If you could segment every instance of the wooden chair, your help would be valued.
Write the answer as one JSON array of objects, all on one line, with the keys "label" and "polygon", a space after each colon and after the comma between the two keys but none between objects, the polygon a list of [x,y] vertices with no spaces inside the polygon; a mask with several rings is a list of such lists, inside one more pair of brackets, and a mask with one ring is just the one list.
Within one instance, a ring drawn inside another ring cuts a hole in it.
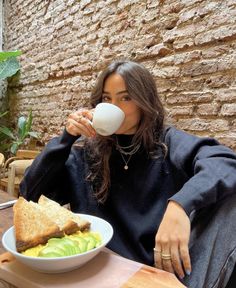
[{"label": "wooden chair", "polygon": [[0,179],[4,177],[3,171],[4,167],[4,164],[5,158],[4,154],[0,153]]},{"label": "wooden chair", "polygon": [[3,164],[5,159],[4,155],[1,153],[0,154],[0,166],[1,168]]},{"label": "wooden chair", "polygon": [[4,164],[5,157],[4,154],[0,153],[0,166],[1,168]]},{"label": "wooden chair", "polygon": [[2,174],[6,176],[5,177],[0,179],[0,189],[7,191],[10,195],[15,196],[17,197],[19,193],[19,185],[23,177],[25,171],[27,167],[29,167],[32,163],[34,159],[40,152],[41,151],[33,150],[18,150],[16,156],[11,157],[5,161]]}]

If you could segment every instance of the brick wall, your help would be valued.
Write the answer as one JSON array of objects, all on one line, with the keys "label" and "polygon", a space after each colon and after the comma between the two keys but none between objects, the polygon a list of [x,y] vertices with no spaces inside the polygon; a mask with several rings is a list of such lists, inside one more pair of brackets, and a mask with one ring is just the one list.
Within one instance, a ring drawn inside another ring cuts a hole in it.
[{"label": "brick wall", "polygon": [[34,117],[34,128],[42,132],[45,141],[61,131],[67,116],[71,111],[86,104],[89,94],[98,74],[105,64],[116,58],[131,58],[144,64],[154,75],[162,99],[166,107],[168,121],[189,132],[203,136],[213,136],[236,150],[236,4],[235,0],[158,0],[139,1],[135,0],[77,0],[9,0],[5,6],[6,16],[5,49],[20,49],[24,52],[20,59],[22,68],[19,82],[10,85],[11,117],[14,122],[16,116],[32,108]]}]

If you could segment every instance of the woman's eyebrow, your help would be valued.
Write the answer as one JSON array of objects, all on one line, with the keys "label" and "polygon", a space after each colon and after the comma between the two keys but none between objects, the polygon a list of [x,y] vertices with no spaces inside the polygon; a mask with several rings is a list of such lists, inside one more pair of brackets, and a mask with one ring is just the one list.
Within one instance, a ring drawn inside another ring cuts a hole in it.
[{"label": "woman's eyebrow", "polygon": [[[128,91],[127,90],[124,90],[117,92],[116,95],[125,94],[123,93],[128,93]],[[106,91],[103,91],[104,94],[106,94],[110,95],[110,93]]]}]

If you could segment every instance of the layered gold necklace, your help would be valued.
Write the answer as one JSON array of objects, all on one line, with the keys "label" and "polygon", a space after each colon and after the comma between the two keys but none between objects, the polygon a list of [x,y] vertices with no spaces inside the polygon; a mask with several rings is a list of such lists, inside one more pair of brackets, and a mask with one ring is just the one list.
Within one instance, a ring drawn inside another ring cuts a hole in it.
[{"label": "layered gold necklace", "polygon": [[[118,142],[117,136],[116,138],[116,148],[120,153],[121,156],[124,163],[124,169],[127,170],[128,170],[129,167],[128,164],[130,162],[131,158],[139,149],[141,145],[141,143],[135,144],[136,143],[126,146],[121,146]],[[125,157],[128,157],[126,160]]]}]

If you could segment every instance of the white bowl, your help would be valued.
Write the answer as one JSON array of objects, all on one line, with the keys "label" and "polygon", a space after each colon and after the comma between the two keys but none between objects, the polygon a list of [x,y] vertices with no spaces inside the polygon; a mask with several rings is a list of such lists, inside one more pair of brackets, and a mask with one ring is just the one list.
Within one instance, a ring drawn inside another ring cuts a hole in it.
[{"label": "white bowl", "polygon": [[71,256],[60,257],[54,258],[45,258],[26,256],[16,251],[15,240],[14,225],[6,231],[3,236],[2,241],[4,248],[12,254],[13,254],[16,259],[34,270],[41,272],[48,273],[60,273],[70,271],[75,269],[81,266],[96,256],[107,244],[111,239],[113,235],[113,228],[108,222],[103,219],[91,215],[83,214],[78,214],[83,218],[87,220],[91,223],[90,231],[98,232],[101,236],[102,242],[100,246],[84,253],[79,254]]}]

